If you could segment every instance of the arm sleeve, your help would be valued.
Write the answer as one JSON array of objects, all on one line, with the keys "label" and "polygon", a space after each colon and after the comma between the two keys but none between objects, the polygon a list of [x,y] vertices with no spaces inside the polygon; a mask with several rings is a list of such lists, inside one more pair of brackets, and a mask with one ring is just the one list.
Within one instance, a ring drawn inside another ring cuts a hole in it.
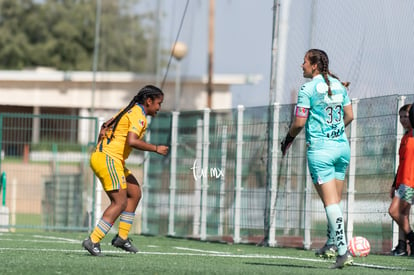
[{"label": "arm sleeve", "polygon": [[129,124],[128,132],[132,132],[138,135],[138,136],[141,140],[145,134],[146,130],[146,118],[144,117],[142,117],[138,114],[134,112],[132,112],[128,114]]},{"label": "arm sleeve", "polygon": [[343,106],[347,106],[347,105],[351,104],[351,101],[349,97],[346,89],[344,87],[343,98],[344,98],[343,101]]},{"label": "arm sleeve", "polygon": [[310,93],[307,88],[307,86],[305,83],[300,89],[298,94],[297,107],[301,107],[309,109],[310,107]]}]

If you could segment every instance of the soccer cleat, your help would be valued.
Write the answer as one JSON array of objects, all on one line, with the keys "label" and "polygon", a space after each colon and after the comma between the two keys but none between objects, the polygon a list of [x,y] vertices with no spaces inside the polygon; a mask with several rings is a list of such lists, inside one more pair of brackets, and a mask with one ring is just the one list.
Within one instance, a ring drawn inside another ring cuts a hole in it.
[{"label": "soccer cleat", "polygon": [[111,242],[113,246],[120,248],[128,252],[135,253],[139,252],[138,251],[138,249],[132,245],[131,241],[132,240],[128,238],[125,240],[119,237],[118,234],[112,239],[112,242]]},{"label": "soccer cleat", "polygon": [[326,259],[333,258],[337,255],[337,247],[333,244],[325,244],[323,247],[315,251],[315,256]]},{"label": "soccer cleat", "polygon": [[353,259],[349,252],[348,251],[343,255],[339,256],[339,255],[337,256],[336,261],[333,265],[330,266],[331,269],[341,269],[345,266],[348,266],[353,265]]},{"label": "soccer cleat", "polygon": [[91,255],[96,256],[102,256],[100,245],[99,243],[93,243],[90,238],[89,236],[88,238],[83,241],[82,244],[82,245]]},{"label": "soccer cleat", "polygon": [[397,246],[391,251],[391,255],[396,256],[407,256],[408,254],[406,248],[406,244],[401,242],[399,242]]}]

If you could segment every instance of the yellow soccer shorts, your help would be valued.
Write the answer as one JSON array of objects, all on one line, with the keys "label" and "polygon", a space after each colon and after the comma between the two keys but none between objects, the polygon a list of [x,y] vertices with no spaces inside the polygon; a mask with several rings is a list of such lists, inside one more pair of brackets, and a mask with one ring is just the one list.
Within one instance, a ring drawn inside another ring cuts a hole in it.
[{"label": "yellow soccer shorts", "polygon": [[90,159],[90,165],[94,173],[99,179],[105,191],[110,191],[122,189],[127,189],[126,177],[131,174],[131,171],[125,167],[122,161],[114,159],[104,153],[100,152],[93,152]]}]

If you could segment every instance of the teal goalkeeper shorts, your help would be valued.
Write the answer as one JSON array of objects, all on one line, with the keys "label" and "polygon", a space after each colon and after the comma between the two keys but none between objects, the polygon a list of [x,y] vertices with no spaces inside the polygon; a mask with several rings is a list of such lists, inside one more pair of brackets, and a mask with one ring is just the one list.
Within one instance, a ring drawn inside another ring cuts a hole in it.
[{"label": "teal goalkeeper shorts", "polygon": [[350,159],[350,148],[347,140],[343,141],[326,140],[322,141],[318,141],[309,146],[307,151],[308,165],[312,180],[314,184],[322,184],[330,181],[333,179],[344,180],[345,178],[346,171],[348,167]]}]

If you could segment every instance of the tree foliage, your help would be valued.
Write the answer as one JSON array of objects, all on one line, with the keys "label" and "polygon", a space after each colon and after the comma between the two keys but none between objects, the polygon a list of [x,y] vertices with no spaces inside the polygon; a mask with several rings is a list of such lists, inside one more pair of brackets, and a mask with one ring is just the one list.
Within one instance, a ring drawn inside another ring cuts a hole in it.
[{"label": "tree foliage", "polygon": [[[0,69],[16,70],[31,67],[42,66],[53,67],[60,70],[84,70],[88,71],[92,69],[94,48],[96,13],[97,0],[0,0]],[[150,14],[138,14],[135,8],[138,0],[102,0],[100,21],[99,54],[97,69],[101,71],[117,71],[152,72],[154,66],[146,64],[156,62],[148,59],[147,52],[150,38],[145,33],[151,33],[150,26],[145,29],[142,20],[150,18]]]}]

